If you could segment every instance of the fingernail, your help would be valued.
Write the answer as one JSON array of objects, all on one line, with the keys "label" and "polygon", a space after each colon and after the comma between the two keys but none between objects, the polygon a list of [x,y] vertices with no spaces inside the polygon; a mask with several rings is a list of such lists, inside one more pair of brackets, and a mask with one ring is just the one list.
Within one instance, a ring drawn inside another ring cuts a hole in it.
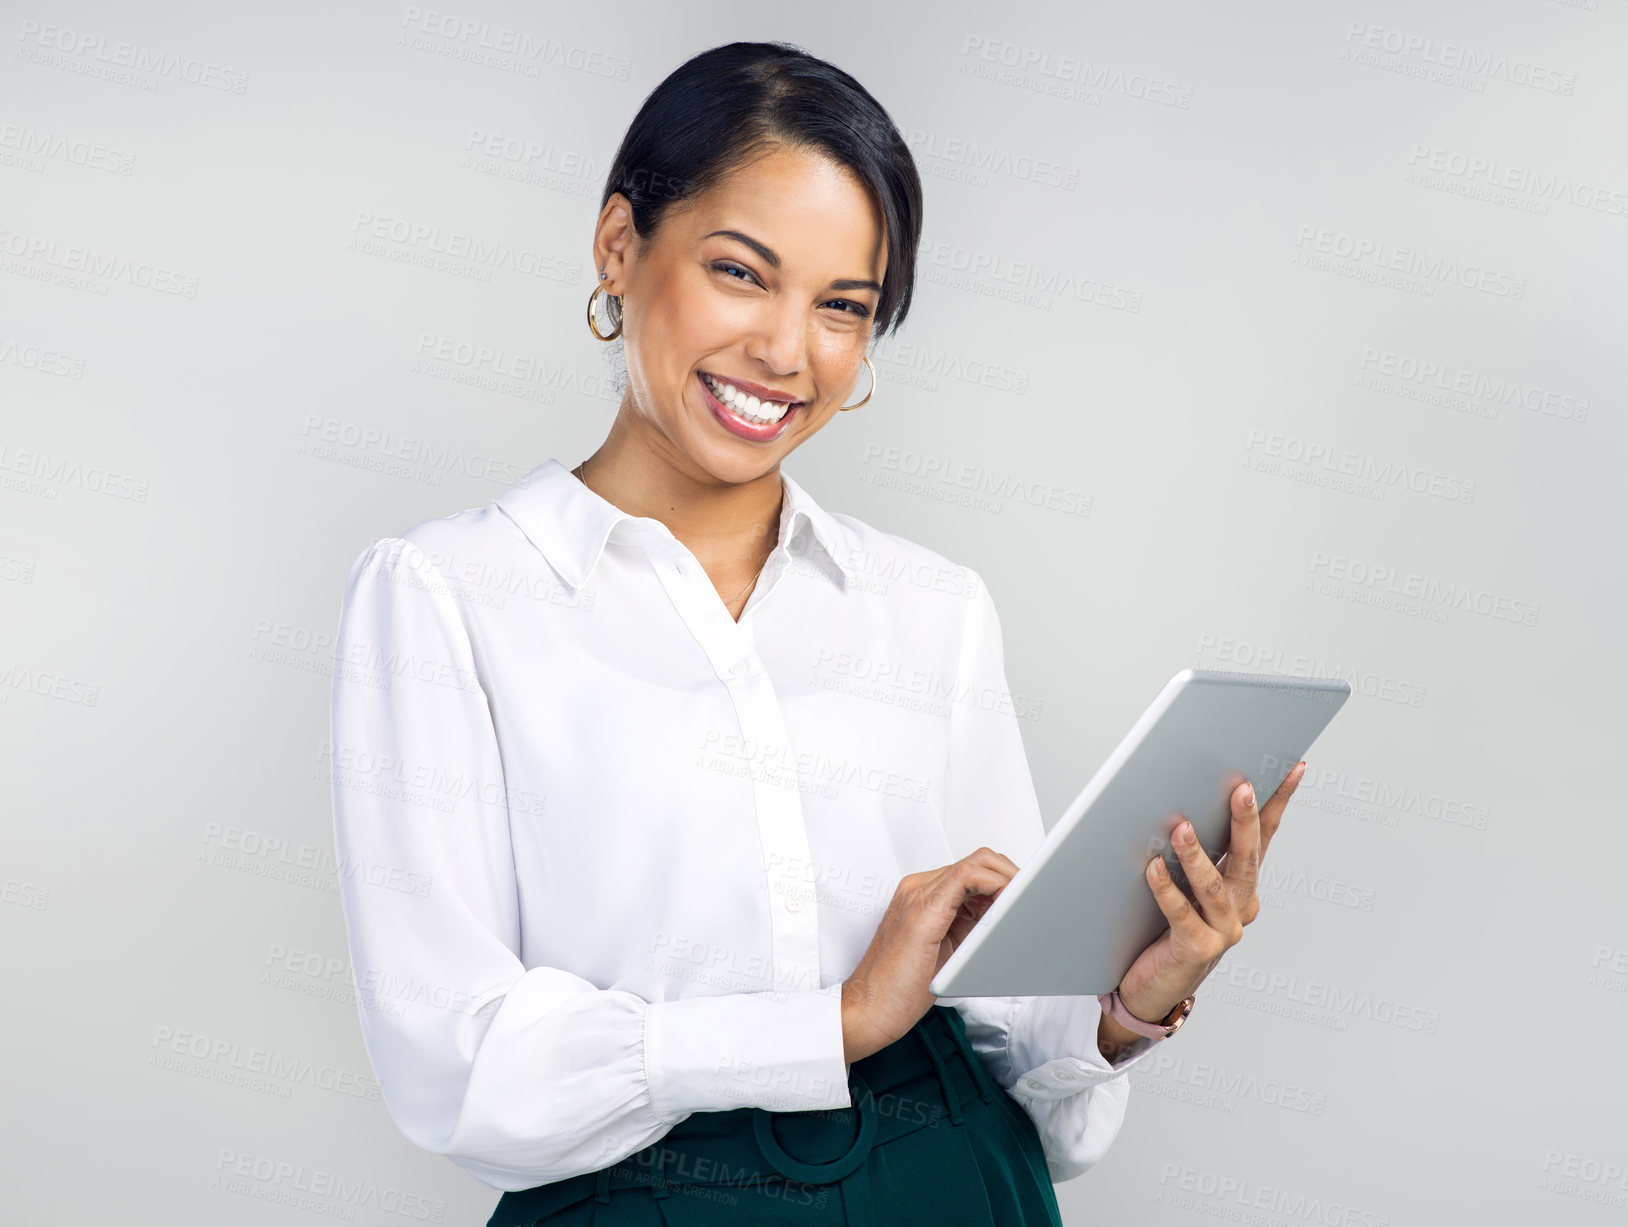
[{"label": "fingernail", "polygon": [[1190,843],[1194,838],[1193,829],[1190,822],[1184,822],[1177,829],[1178,836],[1183,843]]},{"label": "fingernail", "polygon": [[1255,796],[1252,786],[1246,784],[1244,803],[1246,808],[1253,807],[1255,800]]}]

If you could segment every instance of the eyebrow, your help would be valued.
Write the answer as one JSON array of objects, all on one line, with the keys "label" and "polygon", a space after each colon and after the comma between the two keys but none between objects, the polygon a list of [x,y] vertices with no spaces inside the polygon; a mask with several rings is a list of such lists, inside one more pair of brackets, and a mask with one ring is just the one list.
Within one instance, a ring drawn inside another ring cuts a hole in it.
[{"label": "eyebrow", "polygon": [[[707,238],[719,236],[728,237],[740,242],[751,248],[773,268],[778,270],[781,266],[781,259],[772,249],[759,241],[739,231],[726,229],[711,232],[702,238]],[[869,279],[839,279],[831,282],[828,288],[836,290],[850,290],[871,289],[880,293],[883,287],[877,282]]]}]

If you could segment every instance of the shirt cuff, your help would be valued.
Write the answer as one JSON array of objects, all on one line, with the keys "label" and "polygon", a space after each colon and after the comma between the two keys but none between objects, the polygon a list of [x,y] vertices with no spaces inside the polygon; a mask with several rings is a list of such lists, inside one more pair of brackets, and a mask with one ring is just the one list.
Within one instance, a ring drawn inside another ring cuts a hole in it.
[{"label": "shirt cuff", "polygon": [[841,982],[817,990],[702,996],[647,1003],[644,1030],[645,1075],[653,1108],[662,1121],[673,1125],[697,1111],[724,1111],[751,1106],[779,1112],[851,1107],[841,1016]]},{"label": "shirt cuff", "polygon": [[1010,1026],[1008,1040],[1010,1062],[1018,1077],[1009,1092],[1015,1096],[1044,1101],[1058,1100],[1121,1077],[1149,1055],[1159,1041],[1140,1038],[1117,1062],[1110,1062],[1100,1050],[1096,1037],[1103,1011],[1095,996],[1041,996],[1025,998]]}]

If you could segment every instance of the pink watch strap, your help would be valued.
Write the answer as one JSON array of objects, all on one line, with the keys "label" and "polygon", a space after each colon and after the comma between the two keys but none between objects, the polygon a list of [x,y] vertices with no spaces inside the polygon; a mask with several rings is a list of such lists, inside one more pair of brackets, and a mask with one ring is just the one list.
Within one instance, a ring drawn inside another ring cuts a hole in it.
[{"label": "pink watch strap", "polygon": [[1131,1014],[1122,1001],[1117,990],[1097,997],[1103,1012],[1109,1014],[1128,1030],[1151,1039],[1158,1040],[1167,1038],[1178,1030],[1191,1012],[1195,1000],[1193,996],[1188,997],[1176,1007],[1166,1019],[1157,1023],[1146,1022]]}]

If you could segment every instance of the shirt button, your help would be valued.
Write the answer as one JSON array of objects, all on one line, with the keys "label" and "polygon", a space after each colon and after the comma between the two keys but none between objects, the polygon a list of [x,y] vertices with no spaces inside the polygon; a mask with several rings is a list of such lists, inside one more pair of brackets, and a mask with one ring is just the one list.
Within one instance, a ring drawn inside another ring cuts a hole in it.
[{"label": "shirt button", "polygon": [[802,900],[796,896],[791,896],[786,899],[786,907],[789,912],[797,912],[801,910],[802,906]]},{"label": "shirt button", "polygon": [[1057,1070],[1057,1076],[1064,1081],[1073,1081],[1076,1075],[1072,1070],[1065,1068]]},{"label": "shirt button", "polygon": [[1031,1077],[1023,1079],[1023,1084],[1026,1089],[1033,1091],[1039,1091],[1043,1089],[1042,1083],[1036,1078]]},{"label": "shirt button", "polygon": [[738,661],[729,667],[729,675],[738,677],[744,675],[751,667],[749,661]]}]

